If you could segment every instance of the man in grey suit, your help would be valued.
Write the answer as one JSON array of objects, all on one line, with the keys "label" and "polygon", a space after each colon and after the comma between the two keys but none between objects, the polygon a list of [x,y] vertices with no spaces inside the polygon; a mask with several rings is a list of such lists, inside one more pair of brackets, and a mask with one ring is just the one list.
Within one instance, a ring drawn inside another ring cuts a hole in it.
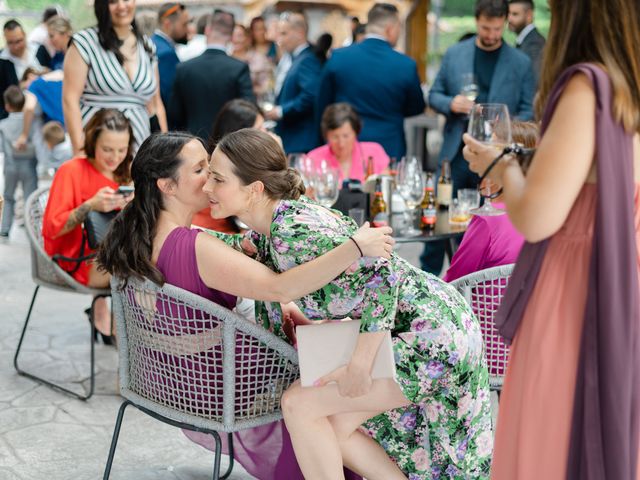
[{"label": "man in grey suit", "polygon": [[[464,77],[474,74],[479,91],[475,103],[506,103],[512,118],[527,120],[533,119],[533,98],[536,87],[530,59],[524,54],[506,44],[502,38],[508,12],[507,0],[477,0],[475,8],[477,34],[449,48],[443,58],[440,70],[429,93],[429,106],[446,117],[443,142],[439,158],[440,165],[445,158],[451,161],[451,172],[454,198],[458,189],[477,187],[479,177],[470,171],[462,155],[462,135],[467,130],[469,114],[475,102],[461,94],[464,86]],[[428,244],[421,258],[423,269],[437,275],[441,270],[444,251],[444,246],[433,242]]]},{"label": "man in grey suit", "polygon": [[508,17],[509,29],[518,35],[516,42],[516,48],[520,50],[527,55],[531,59],[536,79],[539,79],[543,51],[545,44],[545,39],[539,32],[534,24],[534,4],[533,0],[511,0],[509,4],[509,13]]}]

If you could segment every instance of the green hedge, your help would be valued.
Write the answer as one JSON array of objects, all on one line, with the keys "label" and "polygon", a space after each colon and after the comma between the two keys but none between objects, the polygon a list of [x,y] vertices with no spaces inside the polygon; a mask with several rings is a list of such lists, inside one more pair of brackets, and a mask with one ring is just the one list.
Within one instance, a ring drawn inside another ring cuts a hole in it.
[{"label": "green hedge", "polygon": [[[440,0],[442,5],[442,16],[461,16],[474,15],[475,0]],[[547,0],[534,0],[536,7],[536,14],[538,15],[542,14],[548,16],[548,11]],[[432,7],[435,0],[431,0]]]}]

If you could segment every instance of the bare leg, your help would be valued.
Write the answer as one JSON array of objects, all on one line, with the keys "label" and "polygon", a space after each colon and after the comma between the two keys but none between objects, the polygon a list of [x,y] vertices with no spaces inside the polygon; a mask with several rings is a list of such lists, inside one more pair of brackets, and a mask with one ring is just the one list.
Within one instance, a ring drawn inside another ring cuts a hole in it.
[{"label": "bare leg", "polygon": [[369,480],[382,479],[402,479],[406,478],[393,461],[391,461],[386,452],[376,441],[358,429],[364,422],[381,412],[356,412],[335,415],[328,418],[333,428],[340,446],[343,462],[345,466]]},{"label": "bare leg", "polygon": [[[352,398],[340,396],[336,385],[332,384],[322,387],[302,388],[297,382],[286,391],[282,398],[282,408],[285,422],[290,434],[298,462],[307,480],[323,479],[332,480],[344,478],[342,468],[342,449],[348,449],[347,457],[350,464],[357,467],[367,463],[372,467],[367,469],[369,480],[383,479],[390,480],[406,478],[377,443],[356,430],[363,421],[385,411],[408,405],[409,401],[405,398],[397,384],[392,379],[374,380],[370,393],[360,397]],[[356,456],[361,456],[356,465],[354,460]],[[350,414],[343,418],[340,414]]]},{"label": "bare leg", "polygon": [[[96,328],[98,331],[106,335],[112,335],[111,331],[112,327],[111,322],[111,315],[106,298],[98,298],[94,305],[94,320]],[[110,276],[107,272],[98,271],[95,263],[90,264],[88,282],[88,286],[96,288],[109,288]]]}]

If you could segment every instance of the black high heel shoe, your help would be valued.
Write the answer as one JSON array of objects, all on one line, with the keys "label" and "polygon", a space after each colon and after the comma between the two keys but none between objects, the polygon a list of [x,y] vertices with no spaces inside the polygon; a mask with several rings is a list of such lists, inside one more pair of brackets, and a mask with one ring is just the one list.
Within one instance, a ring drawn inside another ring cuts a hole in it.
[{"label": "black high heel shoe", "polygon": [[[101,332],[96,328],[94,328],[94,339],[93,337],[94,342],[98,342],[98,335],[101,337],[102,341],[105,345],[115,345],[115,335],[107,335]],[[90,324],[91,324],[91,309],[87,307],[84,311]]]}]

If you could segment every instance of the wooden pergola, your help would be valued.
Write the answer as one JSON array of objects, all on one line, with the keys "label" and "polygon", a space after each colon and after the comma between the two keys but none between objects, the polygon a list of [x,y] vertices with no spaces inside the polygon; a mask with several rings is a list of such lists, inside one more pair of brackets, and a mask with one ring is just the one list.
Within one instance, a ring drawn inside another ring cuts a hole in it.
[{"label": "wooden pergola", "polygon": [[[287,10],[304,10],[313,8],[326,10],[327,14],[322,23],[322,29],[333,34],[339,43],[346,35],[348,31],[348,22],[344,23],[344,17],[356,16],[365,22],[367,13],[377,0],[227,0],[181,0],[185,5],[195,7],[231,7],[235,9],[240,8],[244,14],[245,18],[250,18],[260,15],[266,10],[281,12]],[[421,80],[425,81],[427,53],[427,16],[430,0],[385,0],[397,6],[405,23],[405,38],[399,48],[416,60]],[[167,0],[137,0],[137,5],[139,9],[157,8]]]}]

